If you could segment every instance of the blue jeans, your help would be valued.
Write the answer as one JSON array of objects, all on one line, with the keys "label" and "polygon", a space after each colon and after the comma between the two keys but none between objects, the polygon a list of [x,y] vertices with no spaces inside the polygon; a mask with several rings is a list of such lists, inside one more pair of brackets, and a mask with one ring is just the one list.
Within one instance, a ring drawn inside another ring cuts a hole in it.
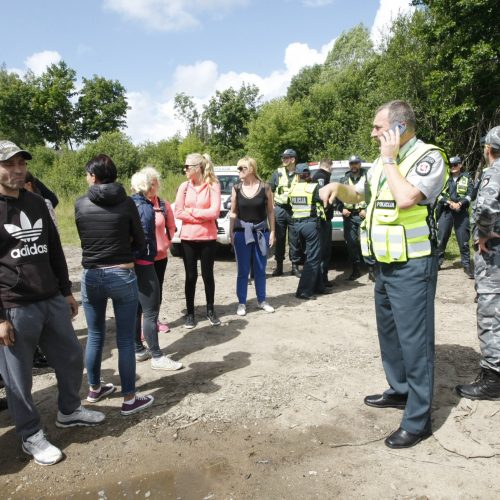
[{"label": "blue jeans", "polygon": [[118,365],[122,388],[122,392],[124,396],[135,393],[135,383],[136,369],[134,339],[135,324],[138,302],[137,280],[134,269],[108,268],[100,269],[85,269],[82,276],[81,289],[82,302],[88,327],[88,336],[86,348],[85,359],[88,375],[89,384],[97,387],[100,383],[101,361],[106,329],[105,315],[108,297],[112,299],[116,326],[116,340],[119,358]]},{"label": "blue jeans", "polygon": [[[259,303],[266,300],[266,273],[267,255],[263,256],[255,242],[247,245],[245,242],[245,233],[238,231],[234,233],[234,247],[237,263],[238,270],[237,283],[237,295],[239,303],[246,304],[247,299],[248,281],[250,270],[250,264],[252,260],[257,299]],[[269,232],[265,232],[264,237],[266,241],[266,245],[268,248],[269,240]]]}]

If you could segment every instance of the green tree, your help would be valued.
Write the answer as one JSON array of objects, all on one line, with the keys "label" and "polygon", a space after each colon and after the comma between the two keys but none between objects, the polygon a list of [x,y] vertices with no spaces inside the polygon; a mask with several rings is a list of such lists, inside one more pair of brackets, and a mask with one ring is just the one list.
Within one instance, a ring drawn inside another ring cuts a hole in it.
[{"label": "green tree", "polygon": [[197,152],[202,154],[206,152],[206,146],[197,135],[193,134],[188,134],[179,145],[178,150],[178,165],[183,167],[185,160],[186,156],[191,153]]},{"label": "green tree", "polygon": [[310,95],[313,86],[319,82],[320,76],[323,70],[323,65],[317,64],[312,66],[308,66],[301,69],[298,74],[293,77],[287,90],[287,99],[292,102],[303,99]]},{"label": "green tree", "polygon": [[75,136],[75,117],[72,100],[76,93],[75,88],[76,72],[70,68],[62,61],[57,64],[50,65],[45,73],[34,80],[36,87],[32,100],[33,114],[41,135],[45,140],[54,144],[57,150],[63,145],[71,146],[71,141]]},{"label": "green tree", "polygon": [[198,110],[193,100],[193,97],[189,96],[182,92],[175,95],[174,100],[174,109],[177,118],[181,119],[185,123],[188,135],[197,135],[202,141],[206,141],[207,131],[206,123],[204,120],[202,115]]},{"label": "green tree", "polygon": [[75,110],[75,115],[78,120],[76,131],[76,135],[80,142],[87,140],[96,140],[102,133],[117,131],[127,125],[125,119],[128,106],[124,87],[116,80],[109,80],[95,75],[90,79],[82,78],[83,86],[79,93],[79,97]]},{"label": "green tree", "polygon": [[246,143],[246,150],[248,154],[256,159],[261,175],[268,176],[280,163],[280,153],[287,148],[292,148],[296,150],[301,161],[308,159],[309,151],[309,139],[304,120],[304,108],[300,101],[291,103],[284,98],[279,98],[264,104],[260,110],[255,120],[250,124],[248,137]]},{"label": "green tree", "polygon": [[21,146],[26,147],[43,143],[43,138],[37,129],[32,110],[31,102],[35,91],[35,87],[32,83],[31,74],[28,79],[23,80],[16,74],[8,72],[4,65],[0,69],[0,136],[1,138],[10,140]]},{"label": "green tree", "polygon": [[152,165],[164,175],[171,172],[174,173],[182,173],[179,161],[179,148],[181,141],[178,136],[174,136],[173,138],[156,143],[148,142],[139,147],[141,165]]},{"label": "green tree", "polygon": [[243,84],[238,91],[232,88],[216,92],[204,109],[203,116],[208,125],[208,143],[211,151],[214,155],[215,160],[222,163],[232,162],[244,154],[244,146],[248,131],[249,124],[257,114],[259,95],[259,89],[254,85]]}]

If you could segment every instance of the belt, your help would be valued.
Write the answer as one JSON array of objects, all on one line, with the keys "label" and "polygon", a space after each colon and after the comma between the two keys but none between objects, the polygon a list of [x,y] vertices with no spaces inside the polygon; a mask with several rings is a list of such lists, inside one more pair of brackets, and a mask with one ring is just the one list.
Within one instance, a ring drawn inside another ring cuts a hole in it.
[{"label": "belt", "polygon": [[292,218],[292,220],[294,223],[297,222],[308,222],[313,221],[315,222],[319,219],[316,217],[307,217],[303,218]]},{"label": "belt", "polygon": [[[244,228],[240,227],[236,227],[235,229],[234,227],[234,232],[244,232],[245,230]],[[260,230],[265,233],[270,231],[268,230],[270,229],[262,229],[264,230]],[[254,233],[256,231],[258,231],[254,229]]]}]

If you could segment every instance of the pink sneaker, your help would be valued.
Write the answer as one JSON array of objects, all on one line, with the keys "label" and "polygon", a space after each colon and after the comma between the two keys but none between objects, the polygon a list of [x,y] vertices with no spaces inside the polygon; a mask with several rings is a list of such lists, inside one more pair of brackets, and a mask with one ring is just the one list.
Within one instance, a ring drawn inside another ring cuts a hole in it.
[{"label": "pink sneaker", "polygon": [[157,325],[158,329],[159,332],[164,333],[168,333],[170,330],[170,326],[169,328],[168,324],[158,321]]}]

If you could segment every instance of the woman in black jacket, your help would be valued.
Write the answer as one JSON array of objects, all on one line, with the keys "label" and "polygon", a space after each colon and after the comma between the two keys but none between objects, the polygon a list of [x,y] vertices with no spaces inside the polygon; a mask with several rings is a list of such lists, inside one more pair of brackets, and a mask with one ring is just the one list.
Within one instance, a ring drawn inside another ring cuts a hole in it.
[{"label": "woman in black jacket", "polygon": [[85,358],[90,388],[87,400],[94,403],[115,391],[115,387],[112,383],[102,384],[100,378],[103,346],[106,332],[105,315],[108,298],[112,299],[115,316],[116,334],[119,361],[118,366],[124,399],[121,411],[121,415],[130,415],[151,406],[154,400],[153,396],[135,396],[135,380],[136,372],[134,338],[134,327],[138,301],[137,279],[134,270],[134,260],[133,251],[141,250],[145,245],[144,234],[136,207],[121,185],[116,182],[117,170],[112,160],[106,155],[98,155],[87,163],[86,168],[89,187],[87,194],[76,201],[75,208],[75,217],[82,248],[82,264],[84,268],[81,285],[82,302],[88,327],[88,335]]}]

